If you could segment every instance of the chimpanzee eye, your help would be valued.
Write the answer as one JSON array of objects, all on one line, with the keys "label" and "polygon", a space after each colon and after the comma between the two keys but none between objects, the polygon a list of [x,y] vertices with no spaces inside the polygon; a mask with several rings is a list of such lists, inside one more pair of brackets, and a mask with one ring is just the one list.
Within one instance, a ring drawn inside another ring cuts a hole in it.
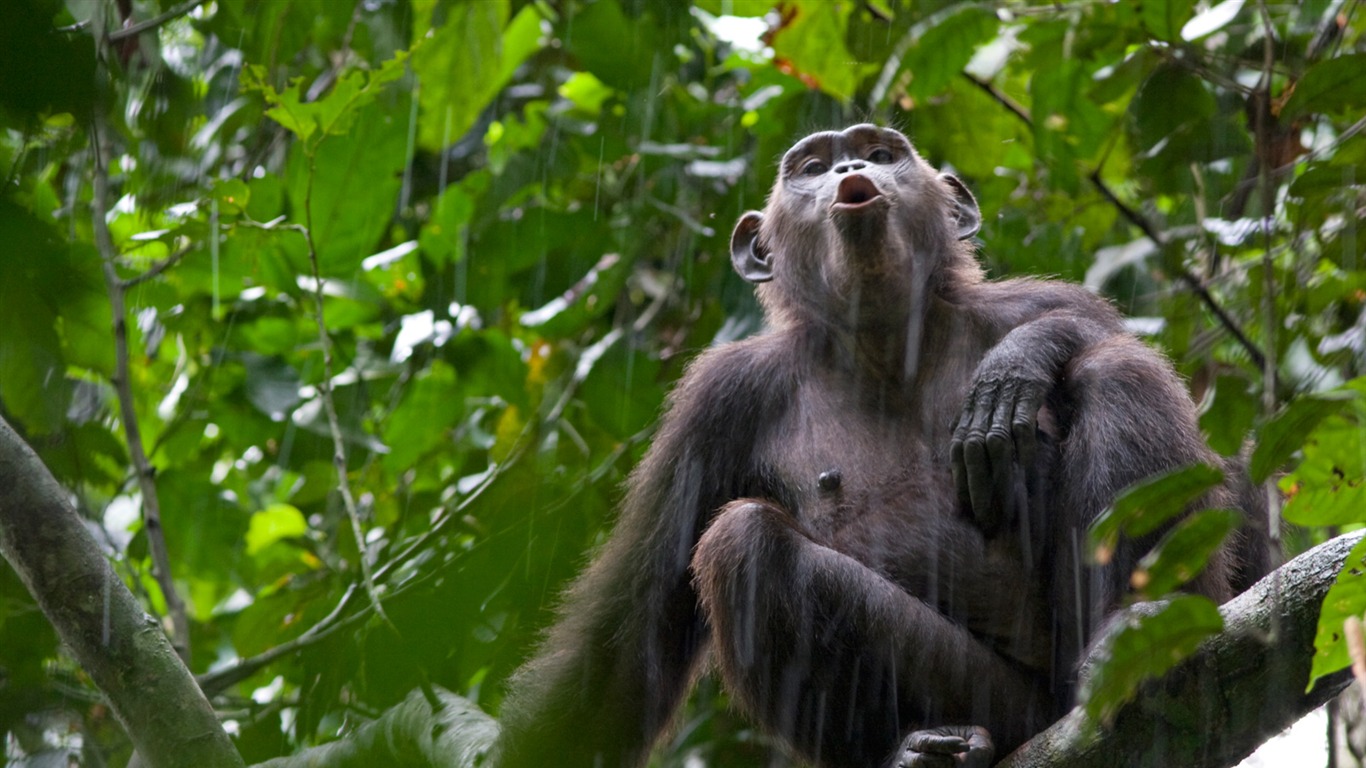
[{"label": "chimpanzee eye", "polygon": [[817,176],[826,172],[829,168],[823,161],[813,158],[801,167],[800,172],[806,176]]},{"label": "chimpanzee eye", "polygon": [[887,164],[893,162],[894,157],[891,151],[884,147],[876,147],[867,156],[868,161],[879,164]]}]

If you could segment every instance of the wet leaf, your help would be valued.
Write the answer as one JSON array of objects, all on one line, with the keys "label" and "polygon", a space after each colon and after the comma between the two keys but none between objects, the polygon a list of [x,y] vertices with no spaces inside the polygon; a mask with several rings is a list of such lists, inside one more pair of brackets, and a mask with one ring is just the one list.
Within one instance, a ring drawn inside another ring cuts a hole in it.
[{"label": "wet leaf", "polygon": [[1157,38],[1173,42],[1181,40],[1181,30],[1190,18],[1195,0],[1145,0],[1140,5],[1140,16],[1145,27]]},{"label": "wet leaf", "polygon": [[1281,112],[1280,119],[1285,121],[1310,113],[1332,114],[1366,107],[1366,83],[1361,76],[1361,72],[1366,71],[1366,53],[1352,53],[1342,56],[1330,58],[1313,65],[1296,85],[1294,90]]},{"label": "wet leaf", "polygon": [[1183,513],[1190,505],[1223,481],[1225,475],[1219,470],[1206,464],[1194,464],[1166,472],[1135,484],[1124,490],[1112,505],[1103,512],[1091,526],[1091,540],[1096,547],[1113,550],[1120,534],[1136,537],[1152,532],[1174,517]]},{"label": "wet leaf", "polygon": [[1317,679],[1350,666],[1350,659],[1344,637],[1344,624],[1347,618],[1366,616],[1366,539],[1357,543],[1345,561],[1342,569],[1325,597],[1319,618],[1315,642],[1315,652],[1306,690],[1312,690]]},{"label": "wet leaf", "polygon": [[1157,679],[1178,663],[1192,654],[1202,641],[1223,629],[1223,621],[1216,604],[1201,596],[1183,595],[1156,603],[1143,603],[1125,610],[1096,648],[1094,664],[1079,696],[1089,716],[1103,723],[1110,723],[1121,707],[1133,698],[1146,681]]},{"label": "wet leaf", "polygon": [[1267,478],[1287,461],[1292,453],[1300,448],[1309,432],[1324,419],[1341,410],[1357,396],[1349,392],[1330,392],[1303,396],[1289,403],[1259,430],[1257,441],[1249,466],[1249,473],[1253,483],[1259,483]]},{"label": "wet leaf", "polygon": [[1180,522],[1164,535],[1154,549],[1142,558],[1131,577],[1131,584],[1143,599],[1155,599],[1166,595],[1198,576],[1208,564],[1210,556],[1221,546],[1231,532],[1237,529],[1245,516],[1240,510],[1214,509],[1195,513]]},{"label": "wet leaf", "polygon": [[303,535],[307,532],[308,527],[303,515],[295,506],[277,502],[252,515],[246,536],[246,550],[248,555],[254,556],[275,542]]}]

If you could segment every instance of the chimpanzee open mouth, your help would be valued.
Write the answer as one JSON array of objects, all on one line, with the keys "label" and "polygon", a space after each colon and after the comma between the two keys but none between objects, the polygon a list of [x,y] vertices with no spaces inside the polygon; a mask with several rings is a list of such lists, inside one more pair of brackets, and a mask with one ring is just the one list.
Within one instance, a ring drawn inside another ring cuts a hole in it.
[{"label": "chimpanzee open mouth", "polygon": [[836,198],[831,207],[833,211],[852,212],[870,208],[872,203],[882,198],[882,194],[874,182],[866,176],[854,174],[843,179],[838,186]]}]

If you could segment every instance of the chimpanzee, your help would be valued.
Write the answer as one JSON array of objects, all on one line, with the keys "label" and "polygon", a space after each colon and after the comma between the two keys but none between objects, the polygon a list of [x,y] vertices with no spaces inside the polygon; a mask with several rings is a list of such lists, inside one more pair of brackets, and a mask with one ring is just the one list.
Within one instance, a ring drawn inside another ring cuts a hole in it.
[{"label": "chimpanzee", "polygon": [[[499,766],[639,766],[669,721],[709,651],[737,705],[800,756],[822,766],[985,765],[1042,729],[1072,705],[1078,663],[1102,620],[1120,605],[1133,565],[1155,542],[1125,540],[1105,566],[1087,561],[1087,527],[1126,485],[1193,462],[1222,463],[1201,438],[1192,401],[1166,359],[1127,333],[1112,306],[1076,285],[1034,278],[986,282],[970,241],[981,225],[977,203],[958,178],[936,172],[895,129],[861,125],[807,136],[786,153],[765,210],[743,214],[730,241],[734,266],[757,290],[769,328],[755,337],[710,349],[693,361],[673,394],[652,448],[632,474],[619,521],[595,562],[572,585],[537,655],[515,677],[504,710]],[[1235,557],[1226,546],[1188,588],[1220,601],[1231,596]],[[1205,503],[1230,507],[1232,492],[1221,487]]]}]

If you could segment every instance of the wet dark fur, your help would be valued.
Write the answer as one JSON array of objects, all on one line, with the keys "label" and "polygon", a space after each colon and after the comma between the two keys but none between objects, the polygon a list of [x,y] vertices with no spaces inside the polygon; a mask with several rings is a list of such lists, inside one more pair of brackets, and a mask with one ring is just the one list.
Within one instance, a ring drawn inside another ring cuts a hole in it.
[{"label": "wet dark fur", "polygon": [[[908,731],[948,724],[985,726],[1001,750],[1013,749],[1070,706],[1077,661],[1102,619],[1119,604],[1132,566],[1152,542],[1126,542],[1106,568],[1082,563],[1086,527],[1125,485],[1189,462],[1221,463],[1202,440],[1189,396],[1166,360],[1127,334],[1111,306],[1077,286],[1046,280],[984,281],[965,232],[975,231],[976,205],[956,181],[935,173],[895,131],[861,126],[810,137],[789,152],[763,216],[749,213],[736,230],[737,265],[759,285],[770,328],[760,336],[708,350],[694,361],[673,394],[653,446],[633,474],[617,527],[591,567],[571,587],[538,653],[515,678],[504,711],[499,763],[506,766],[635,766],[643,763],[710,649],[736,702],[758,722],[821,766],[886,765]],[[1028,512],[987,533],[957,499],[948,455],[954,422],[989,352],[998,360],[1029,359],[1052,381],[1040,423],[1041,446],[1028,479]],[[832,212],[838,174],[865,173],[883,193],[876,206],[854,215]],[[1234,558],[1222,551],[1190,588],[1222,601],[1234,591]],[[838,166],[842,156],[866,157],[872,148],[892,147],[895,161]],[[1233,505],[1228,490],[1219,490],[1209,504]]]}]

